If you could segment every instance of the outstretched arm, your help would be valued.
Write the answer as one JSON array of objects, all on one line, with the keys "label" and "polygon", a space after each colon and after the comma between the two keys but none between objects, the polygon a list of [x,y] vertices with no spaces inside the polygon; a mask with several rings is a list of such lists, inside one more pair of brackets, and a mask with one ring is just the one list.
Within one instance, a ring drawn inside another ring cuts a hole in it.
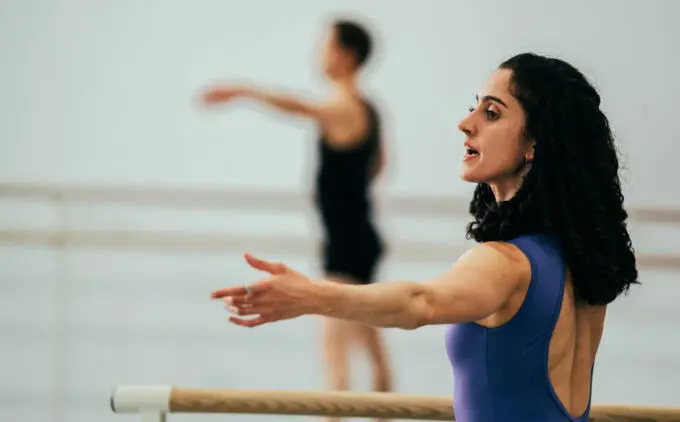
[{"label": "outstretched arm", "polygon": [[250,256],[246,257],[252,267],[271,273],[272,277],[253,284],[248,290],[244,287],[233,287],[214,292],[212,298],[224,298],[231,310],[241,316],[257,316],[252,319],[234,317],[229,320],[239,325],[251,327],[308,314],[317,314],[376,326],[414,329],[425,325],[448,324],[481,320],[498,311],[532,274],[528,260],[515,246],[501,242],[488,242],[471,249],[459,259],[449,271],[429,281],[422,283],[399,281],[364,286],[350,285],[324,281],[313,281],[281,264],[264,261]]},{"label": "outstretched arm", "polygon": [[204,103],[209,104],[214,104],[227,102],[239,98],[252,99],[272,107],[280,111],[290,114],[312,118],[322,123],[335,122],[345,117],[347,113],[346,107],[341,104],[335,103],[320,103],[302,99],[295,96],[271,92],[266,90],[249,87],[217,87],[207,90],[203,96]]},{"label": "outstretched arm", "polygon": [[486,318],[499,310],[530,275],[530,266],[524,255],[511,245],[502,243],[487,243],[472,249],[462,256],[449,271],[431,280],[421,283],[399,281],[365,286],[342,285],[334,283],[320,283],[319,288],[322,306],[321,315],[355,321],[377,326],[413,329],[426,325],[448,324],[477,321]]}]

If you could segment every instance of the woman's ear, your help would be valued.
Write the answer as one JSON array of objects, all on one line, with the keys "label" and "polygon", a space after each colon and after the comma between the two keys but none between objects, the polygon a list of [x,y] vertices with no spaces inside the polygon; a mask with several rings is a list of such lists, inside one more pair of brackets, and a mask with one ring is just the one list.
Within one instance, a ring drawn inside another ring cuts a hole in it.
[{"label": "woman's ear", "polygon": [[527,162],[531,162],[534,160],[535,152],[534,154],[535,146],[535,142],[532,141],[528,150],[525,154],[525,161]]}]

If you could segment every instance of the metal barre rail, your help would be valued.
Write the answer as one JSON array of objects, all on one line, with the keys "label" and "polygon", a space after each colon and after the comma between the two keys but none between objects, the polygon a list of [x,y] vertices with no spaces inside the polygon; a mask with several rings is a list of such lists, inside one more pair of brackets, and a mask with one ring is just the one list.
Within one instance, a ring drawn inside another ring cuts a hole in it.
[{"label": "metal barre rail", "polygon": [[[217,413],[359,417],[426,420],[455,420],[451,397],[426,396],[391,393],[325,392],[301,391],[211,389],[194,389],[165,386],[130,386],[117,388],[110,398],[111,408],[114,413],[138,413],[149,422],[164,421],[167,413]],[[592,405],[590,421],[598,422],[631,422],[635,421],[656,422],[680,422],[680,407],[665,407],[610,405]]]},{"label": "metal barre rail", "polygon": [[[140,204],[208,208],[226,208],[252,210],[271,208],[281,211],[299,210],[313,198],[309,193],[284,192],[277,190],[226,189],[222,190],[168,188],[156,187],[91,186],[83,185],[64,186],[49,184],[27,183],[0,183],[0,197],[20,199],[50,199],[68,202],[107,203],[135,203]],[[386,212],[401,215],[409,215],[445,217],[468,215],[468,199],[458,198],[440,198],[421,196],[391,196],[377,198],[378,207]],[[680,209],[652,207],[630,207],[628,211],[631,218],[636,221],[680,224]]]},{"label": "metal barre rail", "polygon": [[[226,190],[212,190],[100,186],[65,186],[29,183],[0,183],[0,198],[23,199],[42,199],[62,202],[101,203],[119,203],[208,208],[225,208],[247,210],[275,209],[279,211],[302,210],[312,196],[290,192],[236,189]],[[306,256],[314,252],[309,239],[276,237],[260,238],[231,235],[217,235],[190,233],[167,233],[90,230],[0,230],[0,244],[29,245],[78,248],[83,247],[200,252],[242,252],[249,245],[263,253],[292,253]],[[398,214],[447,217],[467,215],[468,202],[460,198],[392,197],[381,200],[379,205],[389,212]],[[451,245],[424,242],[396,245],[393,256],[400,261],[450,261],[463,252],[460,248]],[[645,222],[668,223],[680,223],[680,209],[638,208],[629,210],[632,219]],[[667,270],[680,270],[680,255],[638,254],[637,260],[640,267]]]},{"label": "metal barre rail", "polygon": [[[99,248],[129,250],[217,253],[232,253],[239,254],[246,250],[251,250],[263,254],[282,254],[300,256],[309,256],[314,254],[318,240],[289,236],[247,236],[232,234],[182,233],[99,230],[23,230],[0,230],[0,244],[32,246],[45,246],[67,248]],[[389,256],[400,262],[452,262],[465,251],[463,247],[434,242],[402,242],[390,243]],[[636,256],[638,267],[662,270],[680,270],[680,255],[640,254]]]}]

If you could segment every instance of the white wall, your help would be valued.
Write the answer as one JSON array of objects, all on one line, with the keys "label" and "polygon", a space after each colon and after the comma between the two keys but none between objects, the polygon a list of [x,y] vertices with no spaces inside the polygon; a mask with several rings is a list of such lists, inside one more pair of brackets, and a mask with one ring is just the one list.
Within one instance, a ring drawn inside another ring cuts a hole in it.
[{"label": "white wall", "polygon": [[[595,79],[626,158],[628,204],[680,207],[677,182],[662,171],[674,168],[680,124],[674,113],[680,87],[675,77],[680,62],[674,42],[680,34],[670,23],[680,12],[680,3],[670,0],[649,2],[427,1],[427,7],[404,3],[315,0],[263,1],[145,1],[5,0],[0,3],[0,180],[67,183],[279,188],[295,191],[307,190],[314,160],[311,126],[245,108],[205,112],[196,106],[196,95],[206,83],[219,79],[246,79],[319,96],[324,90],[314,58],[325,17],[337,11],[355,11],[367,15],[380,31],[381,49],[365,82],[385,106],[391,136],[393,169],[380,194],[463,196],[471,189],[457,179],[462,139],[455,129],[484,78],[507,56],[525,50],[561,55]],[[133,420],[109,414],[107,399],[111,388],[118,384],[151,383],[242,388],[324,388],[322,368],[317,357],[316,321],[310,317],[252,331],[226,326],[221,309],[206,299],[210,289],[252,278],[237,256],[97,250],[54,251],[50,248],[0,247],[0,420],[71,422]],[[642,270],[644,286],[612,307],[596,374],[594,401],[680,405],[677,380],[680,375],[676,273]],[[302,236],[315,234],[304,214],[283,216],[266,210],[260,216],[223,212],[163,210],[151,207],[71,205],[65,208],[46,203],[6,201],[0,203],[1,227],[54,227],[153,228],[291,233]],[[387,331],[400,392],[450,394],[452,382],[439,327],[412,332]],[[387,215],[382,222],[392,238],[436,240],[462,246],[462,219],[424,221]],[[678,229],[633,224],[634,241],[640,253],[679,252]],[[423,279],[451,264],[386,261],[382,277]],[[281,256],[302,270],[315,271],[314,257]],[[359,388],[369,388],[367,366],[355,368]],[[176,416],[174,420],[216,420],[210,416]]]},{"label": "white wall", "polygon": [[660,193],[677,190],[672,179],[658,172],[674,165],[675,154],[660,154],[662,148],[678,149],[675,139],[680,130],[673,105],[679,90],[675,75],[680,59],[673,44],[678,32],[671,26],[680,6],[672,0],[645,2],[595,2],[495,1],[475,2],[429,0],[427,9],[413,4],[351,1],[253,0],[246,2],[211,0],[184,2],[123,0],[112,3],[65,0],[4,0],[0,12],[2,143],[0,179],[180,184],[193,186],[238,185],[302,187],[308,183],[303,174],[311,139],[310,126],[277,119],[265,119],[249,109],[205,113],[193,101],[201,88],[214,79],[246,79],[316,94],[323,88],[314,59],[325,17],[338,10],[360,11],[371,18],[384,40],[366,84],[382,100],[388,113],[396,168],[389,191],[451,194],[466,189],[456,181],[462,140],[455,125],[464,115],[482,81],[504,57],[527,50],[564,56],[590,75],[601,89],[605,105],[626,154],[631,202],[680,204],[680,196]]}]

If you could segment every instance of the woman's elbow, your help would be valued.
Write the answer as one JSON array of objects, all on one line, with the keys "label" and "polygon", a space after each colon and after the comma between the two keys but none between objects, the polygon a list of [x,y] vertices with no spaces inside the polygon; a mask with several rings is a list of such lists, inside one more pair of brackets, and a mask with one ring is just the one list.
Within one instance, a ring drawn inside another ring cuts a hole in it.
[{"label": "woman's elbow", "polygon": [[412,295],[410,318],[408,318],[408,323],[402,328],[406,330],[414,330],[421,327],[434,324],[434,315],[432,303],[428,298],[428,292],[424,289],[419,289]]}]

